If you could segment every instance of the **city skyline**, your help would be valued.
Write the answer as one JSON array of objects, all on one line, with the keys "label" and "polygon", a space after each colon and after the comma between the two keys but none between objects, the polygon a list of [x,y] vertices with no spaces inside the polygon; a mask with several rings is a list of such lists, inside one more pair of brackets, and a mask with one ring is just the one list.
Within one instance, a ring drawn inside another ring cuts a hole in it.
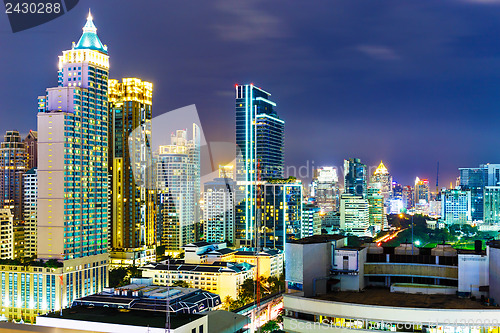
[{"label": "city skyline", "polygon": [[[397,182],[410,185],[416,176],[429,179],[435,185],[436,165],[440,161],[440,184],[447,186],[458,176],[458,168],[498,162],[494,146],[480,143],[488,141],[498,123],[494,120],[479,124],[475,119],[483,119],[495,110],[496,94],[484,85],[497,81],[497,74],[483,71],[481,64],[490,64],[493,71],[496,67],[496,46],[491,37],[499,27],[492,22],[493,14],[500,10],[497,4],[482,4],[465,1],[435,5],[419,4],[391,6],[390,2],[376,8],[379,14],[373,23],[380,30],[390,32],[386,38],[376,28],[372,34],[360,32],[339,16],[366,15],[359,5],[333,4],[323,14],[308,6],[311,14],[296,22],[296,6],[276,16],[273,12],[280,3],[272,4],[267,14],[252,4],[237,9],[222,2],[211,4],[200,3],[189,12],[194,16],[205,10],[215,18],[202,17],[194,26],[175,18],[172,12],[188,10],[181,3],[170,9],[148,7],[139,15],[167,15],[170,20],[141,20],[142,24],[151,34],[142,38],[133,24],[111,12],[116,11],[130,16],[135,7],[132,2],[125,2],[118,10],[114,2],[101,3],[90,1],[60,18],[32,30],[16,34],[2,34],[0,42],[12,48],[0,66],[4,74],[4,85],[20,87],[0,92],[5,109],[17,112],[2,112],[3,120],[0,130],[18,129],[22,135],[35,128],[36,101],[31,94],[53,84],[50,79],[55,50],[65,48],[64,41],[78,39],[74,31],[79,28],[80,17],[92,6],[95,16],[102,18],[100,28],[106,41],[113,45],[112,78],[136,76],[153,82],[157,90],[154,116],[188,104],[196,103],[209,141],[234,141],[232,88],[235,83],[254,83],[272,90],[279,106],[278,112],[287,122],[285,165],[299,167],[308,161],[316,166],[341,165],[344,158],[358,157],[368,165],[377,165],[382,159]],[[248,55],[226,52],[231,45],[246,49],[257,42],[287,50],[268,57],[251,50]],[[296,34],[313,19],[312,14],[325,18],[324,23],[315,23],[314,38],[306,41],[305,32]],[[465,24],[464,15],[468,10],[483,14],[483,21]],[[245,22],[260,29],[247,29],[245,34],[233,35],[222,27],[244,27]],[[420,44],[407,45],[401,41],[401,34],[391,24],[410,34]],[[258,56],[260,66],[253,64],[240,68],[230,65],[248,58]],[[126,49],[131,43],[160,51],[149,54]],[[343,139],[354,123],[361,130],[351,141]],[[414,26],[418,17],[425,18],[431,27],[421,30]],[[448,20],[438,21],[439,14],[453,8]],[[462,55],[452,58],[444,69],[435,68],[451,55]],[[270,19],[268,23],[253,22],[261,14]],[[306,141],[289,133],[309,133]],[[157,45],[165,41],[173,46],[166,51]],[[470,122],[461,122],[472,110],[475,116]],[[0,30],[7,31],[7,20],[1,20]],[[406,23],[401,19],[411,14],[417,17]],[[438,36],[426,41],[433,33],[432,28],[439,32]],[[316,75],[321,68],[326,72],[321,79]],[[425,13],[428,8],[436,10],[434,16]],[[322,133],[328,133],[332,139],[322,140]],[[321,49],[330,34],[335,37]],[[350,34],[354,34],[350,45],[345,41]],[[200,34],[201,26],[208,26],[207,32]],[[219,131],[221,119],[227,131]],[[453,47],[445,48],[449,36]],[[172,31],[182,31],[180,40]],[[328,13],[338,20],[326,20]],[[20,121],[11,115],[23,114]],[[242,22],[230,17],[232,12]],[[492,29],[481,38],[486,28]],[[35,50],[39,57],[31,57]],[[192,42],[184,43],[187,36]],[[289,70],[298,65],[296,72]],[[454,72],[446,77],[445,71]],[[404,73],[412,74],[402,79]]]}]

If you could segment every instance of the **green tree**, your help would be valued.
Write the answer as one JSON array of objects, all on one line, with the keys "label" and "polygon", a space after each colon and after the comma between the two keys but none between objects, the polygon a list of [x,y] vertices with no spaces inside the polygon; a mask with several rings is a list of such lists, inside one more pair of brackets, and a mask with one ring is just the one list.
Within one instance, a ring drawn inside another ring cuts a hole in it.
[{"label": "green tree", "polygon": [[272,332],[276,330],[279,330],[280,328],[277,322],[273,320],[270,320],[265,324],[261,326],[261,332]]}]

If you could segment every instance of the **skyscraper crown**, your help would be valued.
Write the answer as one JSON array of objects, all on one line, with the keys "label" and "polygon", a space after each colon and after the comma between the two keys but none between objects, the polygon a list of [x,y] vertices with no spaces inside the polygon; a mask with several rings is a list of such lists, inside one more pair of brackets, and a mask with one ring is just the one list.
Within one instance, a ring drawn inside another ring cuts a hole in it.
[{"label": "skyscraper crown", "polygon": [[388,174],[388,170],[387,169],[385,166],[382,161],[381,161],[375,172],[375,174]]},{"label": "skyscraper crown", "polygon": [[107,54],[107,46],[103,45],[100,40],[96,33],[97,29],[93,22],[93,18],[89,9],[89,14],[87,18],[87,22],[82,29],[83,33],[80,39],[76,45],[74,43],[73,49],[90,49],[99,51]]}]

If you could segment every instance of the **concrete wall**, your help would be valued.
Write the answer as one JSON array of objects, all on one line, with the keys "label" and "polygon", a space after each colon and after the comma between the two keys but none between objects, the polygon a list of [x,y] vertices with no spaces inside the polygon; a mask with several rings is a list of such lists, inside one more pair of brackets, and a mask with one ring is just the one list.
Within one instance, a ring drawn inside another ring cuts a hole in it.
[{"label": "concrete wall", "polygon": [[500,303],[500,249],[491,247],[489,247],[489,296],[493,299],[496,304]]},{"label": "concrete wall", "polygon": [[477,297],[483,295],[487,296],[487,292],[479,292],[479,286],[488,286],[489,282],[489,259],[487,255],[469,254],[458,254],[458,291],[469,293]]}]

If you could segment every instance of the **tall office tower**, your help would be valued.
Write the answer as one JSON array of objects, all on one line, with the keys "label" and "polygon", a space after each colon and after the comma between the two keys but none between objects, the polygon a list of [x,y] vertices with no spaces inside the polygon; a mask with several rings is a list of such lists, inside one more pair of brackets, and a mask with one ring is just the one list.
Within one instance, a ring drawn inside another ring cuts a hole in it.
[{"label": "tall office tower", "polygon": [[302,212],[301,230],[300,234],[300,238],[303,238],[315,235],[321,235],[322,220],[320,215],[321,211],[320,207],[316,205],[312,204],[303,205]]},{"label": "tall office tower", "polygon": [[197,212],[199,208],[200,178],[200,128],[193,123],[192,140],[187,140],[187,130],[178,130],[171,135],[171,145],[160,146],[157,167],[157,185],[159,201],[158,214],[158,236],[161,245],[165,246],[166,253],[177,253],[181,251],[182,246],[195,241],[195,228]]},{"label": "tall office tower", "polygon": [[[235,207],[235,196],[234,192],[236,185],[235,181],[231,178],[221,177],[205,183],[203,197],[205,206],[203,210],[204,232],[207,242],[228,242],[234,245]],[[229,173],[222,173],[222,175],[230,176]]]},{"label": "tall office tower", "polygon": [[463,190],[469,190],[471,195],[472,221],[483,221],[484,187],[488,185],[488,167],[484,165],[478,168],[459,168],[460,176],[460,188]]},{"label": "tall office tower", "polygon": [[484,223],[487,225],[500,227],[500,186],[486,186],[484,190]]},{"label": "tall office tower", "polygon": [[356,158],[351,158],[344,161],[344,193],[347,194],[360,195],[366,198],[367,190],[367,169],[366,165],[361,163],[360,159]]},{"label": "tall office tower", "polygon": [[251,84],[246,85],[236,85],[236,143],[238,147],[236,166],[236,179],[237,183],[236,200],[237,205],[236,212],[235,236],[239,245],[248,246],[253,246],[255,237],[256,195],[257,195],[256,184],[258,180],[277,179],[284,177],[284,121],[279,118],[275,110],[276,104],[270,100],[270,93]]},{"label": "tall office tower", "polygon": [[153,84],[136,78],[124,78],[120,81],[112,79],[108,81],[109,87],[109,161],[110,189],[110,244],[112,263],[115,256],[122,257],[123,252],[132,252],[143,251],[154,246],[156,242],[155,231],[155,195],[152,186],[148,186],[152,181],[151,155],[147,153],[152,150],[150,146],[152,110],[152,100]]},{"label": "tall office tower", "polygon": [[405,185],[407,186],[403,186],[402,190],[402,194],[403,204],[405,209],[410,209],[414,207],[415,203],[414,196],[414,192],[413,188],[409,185]]},{"label": "tall office tower", "polygon": [[414,199],[414,205],[422,203],[424,204],[429,202],[430,200],[429,182],[428,179],[418,179],[420,178],[416,176],[414,192],[415,190]]},{"label": "tall office tower", "polygon": [[25,224],[24,234],[25,250],[25,256],[30,257],[36,256],[37,252],[37,180],[37,169],[34,168],[27,171],[23,176],[23,213]]},{"label": "tall office tower", "polygon": [[0,259],[14,259],[14,216],[9,208],[4,209],[0,208]]},{"label": "tall office tower", "polygon": [[28,164],[27,168],[30,169],[37,168],[38,151],[37,146],[38,134],[36,131],[30,130],[29,132],[23,141],[27,152]]},{"label": "tall office tower", "polygon": [[314,195],[316,202],[319,207],[323,212],[338,211],[339,203],[339,193],[337,169],[333,167],[320,167],[315,170],[315,174],[314,178],[312,182],[313,183]]},{"label": "tall office tower", "polygon": [[381,183],[371,183],[368,187],[368,193],[367,197],[369,206],[369,223],[374,232],[377,232],[382,230],[386,230],[388,227],[387,217],[384,210],[385,198],[382,192],[382,188],[385,186]]},{"label": "tall office tower", "polygon": [[441,205],[442,203],[441,213],[442,219],[448,224],[463,224],[472,222],[471,190],[450,189],[442,191],[441,198]]},{"label": "tall office tower", "polygon": [[380,183],[381,185],[381,193],[386,201],[392,197],[392,177],[385,166],[382,161],[381,161],[379,165],[372,176],[371,175],[370,183]]},{"label": "tall office tower", "polygon": [[259,185],[261,187],[262,199],[258,206],[257,213],[261,215],[256,217],[260,232],[256,235],[259,240],[258,244],[262,247],[284,250],[286,242],[291,240],[300,239],[302,218],[302,184],[293,178],[287,179],[274,179]]},{"label": "tall office tower", "polygon": [[361,195],[346,194],[342,194],[340,201],[340,228],[348,234],[359,236],[364,236],[369,234],[369,207],[368,200]]},{"label": "tall office tower", "polygon": [[107,212],[108,190],[107,168],[108,132],[107,86],[109,63],[106,46],[101,43],[96,33],[90,12],[81,37],[77,44],[73,43],[72,49],[65,51],[59,58],[58,87],[47,89],[47,97],[44,110],[38,113],[38,147],[39,151],[38,168],[38,203],[37,218],[38,239],[47,239],[43,242],[38,242],[38,258],[71,259],[99,255],[105,259],[107,255],[108,219]]},{"label": "tall office tower", "polygon": [[27,155],[24,143],[23,143],[19,132],[14,130],[15,131],[7,131],[4,137],[4,141],[1,143],[0,150],[0,208],[8,208],[12,210],[15,223],[16,222],[22,220],[23,216],[22,211],[22,174],[27,171]]}]

